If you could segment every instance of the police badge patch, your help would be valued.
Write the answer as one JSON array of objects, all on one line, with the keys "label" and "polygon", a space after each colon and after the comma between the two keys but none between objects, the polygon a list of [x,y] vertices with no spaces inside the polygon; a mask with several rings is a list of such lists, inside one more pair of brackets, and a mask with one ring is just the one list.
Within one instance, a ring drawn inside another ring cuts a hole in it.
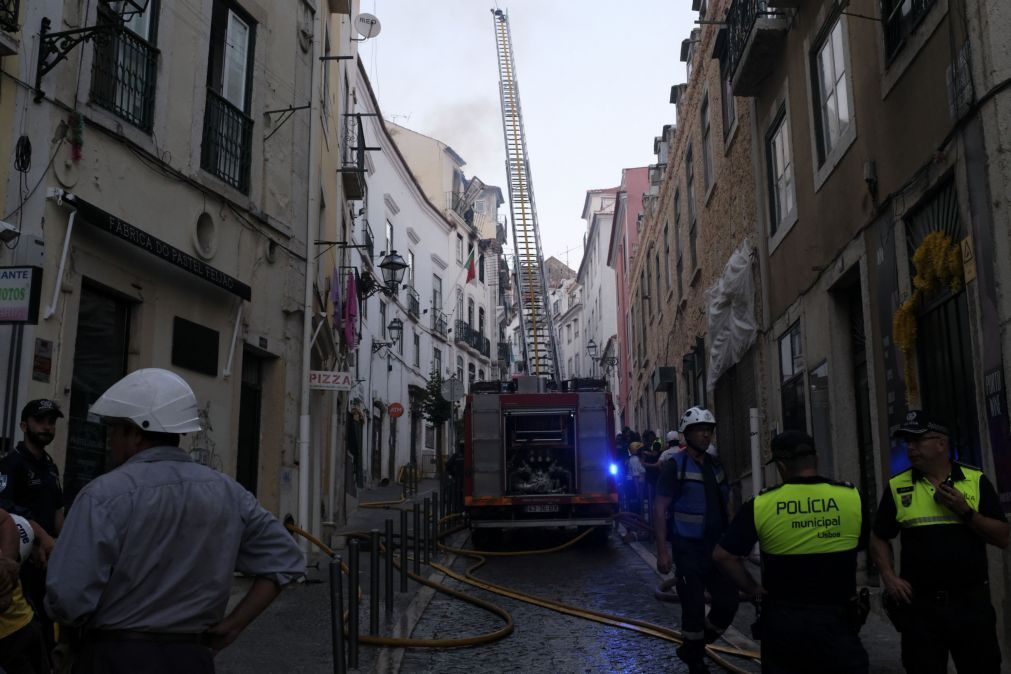
[{"label": "police badge patch", "polygon": [[912,500],[912,494],[901,494],[901,502],[903,507],[910,507]]}]

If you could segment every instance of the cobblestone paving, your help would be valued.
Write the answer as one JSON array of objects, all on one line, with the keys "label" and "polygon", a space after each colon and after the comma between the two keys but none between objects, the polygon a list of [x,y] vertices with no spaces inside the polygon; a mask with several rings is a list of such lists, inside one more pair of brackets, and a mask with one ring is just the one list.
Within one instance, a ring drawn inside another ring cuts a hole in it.
[{"label": "cobblestone paving", "polygon": [[[681,672],[686,670],[674,652],[674,645],[659,639],[565,615],[472,588],[465,590],[506,608],[513,616],[516,626],[514,634],[495,643],[468,649],[441,650],[413,649],[402,660],[402,672],[470,673],[475,672]],[[674,627],[678,626],[679,606],[658,601],[652,594],[659,579],[631,549],[612,538],[607,549],[581,546],[558,553],[528,557],[493,558],[476,573],[480,578],[525,592],[579,606]],[[435,638],[487,632],[501,625],[496,617],[440,594],[436,596],[413,632],[415,638]],[[504,549],[541,548],[557,543],[551,536],[527,531],[524,535],[505,542]],[[461,570],[472,562],[460,559],[453,569]],[[456,581],[446,581],[457,588]]]}]

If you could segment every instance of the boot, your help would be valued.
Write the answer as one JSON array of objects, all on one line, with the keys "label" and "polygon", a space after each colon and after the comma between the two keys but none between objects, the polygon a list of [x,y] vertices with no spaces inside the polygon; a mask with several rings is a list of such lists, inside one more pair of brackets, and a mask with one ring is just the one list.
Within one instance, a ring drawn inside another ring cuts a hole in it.
[{"label": "boot", "polygon": [[704,660],[705,646],[705,641],[691,640],[683,643],[684,644],[676,649],[676,654],[689,667],[689,674],[708,674],[709,670]]}]

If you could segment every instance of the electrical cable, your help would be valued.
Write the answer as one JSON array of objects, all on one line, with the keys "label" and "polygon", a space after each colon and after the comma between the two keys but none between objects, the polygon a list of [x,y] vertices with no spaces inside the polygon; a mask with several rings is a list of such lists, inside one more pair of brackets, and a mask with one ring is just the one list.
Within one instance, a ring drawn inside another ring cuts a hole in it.
[{"label": "electrical cable", "polygon": [[44,180],[66,138],[61,138],[47,164],[46,168],[41,174],[39,179],[17,207],[12,211],[1,218],[6,221],[15,215],[19,213],[27,201],[35,192]]}]

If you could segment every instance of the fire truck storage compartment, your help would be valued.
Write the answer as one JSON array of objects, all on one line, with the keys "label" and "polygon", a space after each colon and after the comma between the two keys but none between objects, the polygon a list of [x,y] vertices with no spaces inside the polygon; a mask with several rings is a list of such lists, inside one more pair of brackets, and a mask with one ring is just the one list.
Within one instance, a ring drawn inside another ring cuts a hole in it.
[{"label": "fire truck storage compartment", "polygon": [[506,410],[503,415],[505,455],[505,496],[534,496],[565,495],[578,493],[578,485],[575,412],[571,409]]}]

